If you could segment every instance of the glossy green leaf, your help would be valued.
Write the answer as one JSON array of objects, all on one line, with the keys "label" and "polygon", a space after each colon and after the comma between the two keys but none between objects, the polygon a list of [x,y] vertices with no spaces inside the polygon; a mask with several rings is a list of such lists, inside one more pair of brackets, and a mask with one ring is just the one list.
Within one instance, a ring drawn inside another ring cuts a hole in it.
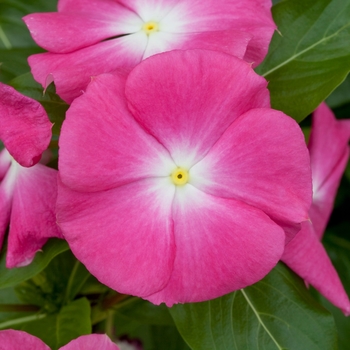
[{"label": "glossy green leaf", "polygon": [[157,325],[165,325],[174,326],[174,323],[169,313],[169,310],[164,304],[157,306],[147,301],[140,299],[136,299],[131,302],[125,304],[125,306],[118,308],[116,312],[116,316],[123,316],[130,319],[136,320],[140,323],[144,324]]},{"label": "glossy green leaf", "polygon": [[65,114],[69,106],[68,104],[61,100],[59,96],[55,93],[55,89],[53,83],[48,87],[44,93],[43,89],[40,84],[35,81],[30,73],[26,73],[10,81],[9,84],[15,88],[19,92],[40,102],[47,112],[51,122],[54,123],[53,130],[53,135],[59,135],[60,129],[62,124],[65,117]]},{"label": "glossy green leaf", "polygon": [[27,63],[27,57],[32,54],[44,51],[38,48],[34,41],[33,41],[27,28],[21,18],[29,13],[38,12],[56,11],[57,1],[53,0],[2,0],[0,3],[0,81],[7,82],[14,77],[29,71],[29,67]]},{"label": "glossy green leaf", "polygon": [[119,314],[115,318],[116,333],[118,337],[127,335],[128,339],[138,339],[142,341],[142,350],[188,350],[190,349],[181,336],[175,326],[157,325],[146,324],[140,323],[136,320],[132,320]]},{"label": "glossy green leaf", "polygon": [[239,350],[244,349],[255,350],[274,350],[278,349],[299,350],[336,350],[336,335],[334,321],[331,315],[313,299],[301,280],[294,275],[287,267],[280,263],[272,272],[259,282],[249,287],[217,299],[205,302],[173,306],[170,311],[181,334],[193,350]]},{"label": "glossy green leaf", "polygon": [[[326,249],[343,283],[344,287],[350,297],[350,295],[350,242],[347,240],[330,234],[326,234],[324,241]],[[343,313],[337,308],[331,304],[323,297],[319,295],[322,304],[330,310],[333,314],[338,331],[339,345],[339,350],[346,350],[349,348],[350,336],[350,317],[345,317]],[[350,231],[350,223],[346,226],[342,226],[341,230],[344,230],[348,234]]]},{"label": "glossy green leaf", "polygon": [[[328,97],[326,101],[328,105],[332,108],[334,108],[350,103],[350,77],[349,74],[342,84],[335,89],[332,94]],[[348,116],[350,119],[350,114]]]},{"label": "glossy green leaf", "polygon": [[275,33],[267,56],[263,63],[257,68],[257,72],[265,77],[269,82],[269,89],[271,93],[271,101],[273,108],[281,110],[299,122],[310,113],[344,80],[350,70],[350,0],[285,0],[273,6],[273,15],[280,33]]},{"label": "glossy green leaf", "polygon": [[31,278],[37,274],[45,268],[54,257],[63,252],[69,249],[69,247],[66,241],[58,239],[50,239],[43,249],[37,253],[33,261],[30,265],[24,267],[9,269],[6,268],[6,261],[5,251],[2,252],[0,256],[0,289],[1,289],[16,285]]}]

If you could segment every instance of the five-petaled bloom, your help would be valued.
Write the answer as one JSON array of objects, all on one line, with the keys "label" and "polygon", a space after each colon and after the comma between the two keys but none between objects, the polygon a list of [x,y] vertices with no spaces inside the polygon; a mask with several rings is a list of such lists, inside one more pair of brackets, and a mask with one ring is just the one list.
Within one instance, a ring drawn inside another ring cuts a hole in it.
[{"label": "five-petaled bloom", "polygon": [[54,79],[58,95],[69,103],[85,89],[92,76],[113,71],[117,69],[131,69],[144,59],[154,54],[175,49],[205,49],[216,50],[232,54],[256,65],[262,61],[266,54],[275,26],[271,14],[271,0],[127,0],[59,0],[57,13],[39,13],[27,15],[24,20],[37,44],[50,52],[29,56],[29,62],[34,78],[45,87]]},{"label": "five-petaled bloom", "polygon": [[40,103],[21,94],[11,87],[0,83],[0,138],[6,148],[1,151],[0,158],[0,246],[3,241],[7,227],[9,226],[9,233],[6,262],[8,268],[27,265],[32,261],[36,252],[41,249],[49,237],[63,238],[56,223],[55,206],[57,194],[57,171],[38,163],[43,153],[48,146],[51,138],[51,124],[45,111]]},{"label": "five-petaled bloom", "polygon": [[[142,62],[128,75],[107,74],[96,77],[88,87],[87,92],[72,103],[61,131],[59,161],[60,178],[57,210],[58,222],[73,252],[100,281],[122,293],[140,296],[156,304],[200,301],[214,298],[257,282],[273,268],[283,254],[286,239],[290,240],[302,221],[307,220],[312,197],[309,157],[302,133],[296,122],[279,111],[271,109],[266,81],[255,73],[249,64],[232,56],[214,51],[188,50],[169,52],[155,55]],[[287,229],[290,236],[286,237],[283,227]]]},{"label": "five-petaled bloom", "polygon": [[[0,344],[6,346],[6,348],[1,347],[2,349],[15,350],[50,350],[49,346],[48,346],[40,339],[26,332],[17,330],[10,329],[0,331]],[[71,341],[67,344],[59,348],[58,350],[95,350],[99,349],[104,350],[120,350],[119,347],[110,340],[107,335],[103,334],[90,334],[81,336]]]},{"label": "five-petaled bloom", "polygon": [[313,202],[309,211],[310,221],[302,223],[302,229],[286,247],[282,260],[293,270],[303,278],[305,282],[313,286],[330,301],[342,310],[346,315],[350,315],[350,302],[339,278],[320,240],[324,232],[332,210],[335,197],[341,178],[349,158],[350,120],[340,121],[336,120],[331,110],[324,103],[314,112],[312,130],[310,137],[309,146],[313,184]]}]

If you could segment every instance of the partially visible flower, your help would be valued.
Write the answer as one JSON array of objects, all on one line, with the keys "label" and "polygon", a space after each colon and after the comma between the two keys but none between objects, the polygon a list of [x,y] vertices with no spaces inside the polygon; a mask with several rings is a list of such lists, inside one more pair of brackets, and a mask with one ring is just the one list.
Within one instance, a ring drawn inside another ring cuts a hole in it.
[{"label": "partially visible flower", "polygon": [[[21,331],[9,329],[0,331],[0,348],[4,350],[50,350],[50,348],[40,339],[28,333]],[[107,335],[97,334],[90,334],[88,335],[81,336],[73,340],[63,347],[59,348],[59,350],[120,350],[119,347],[110,340]]]},{"label": "partially visible flower", "polygon": [[157,53],[177,49],[206,49],[222,51],[244,59],[255,66],[261,62],[266,55],[273,31],[276,27],[271,16],[271,0],[118,0],[58,0],[58,13],[38,13],[25,16],[24,20],[37,44],[50,52],[29,56],[29,63],[35,79],[45,87],[54,79],[57,92],[68,104],[85,89],[92,76],[113,71],[117,69],[131,69],[144,59]]},{"label": "partially visible flower", "polygon": [[249,64],[232,56],[214,51],[187,50],[168,52],[153,56],[142,62],[127,76],[106,74],[95,77],[84,95],[75,100],[68,111],[61,131],[59,164],[60,178],[57,211],[58,222],[73,252],[101,282],[122,293],[136,295],[158,304],[164,302],[168,305],[180,302],[193,302],[212,299],[256,282],[265,276],[276,264],[283,252],[286,238],[281,226],[298,227],[307,217],[312,195],[309,157],[302,133],[295,121],[280,112],[271,109],[266,80],[254,73]]},{"label": "partially visible flower", "polygon": [[341,178],[348,161],[349,157],[350,120],[336,120],[332,112],[326,104],[322,103],[314,113],[309,145],[313,185],[313,202],[309,211],[310,221],[302,223],[302,229],[286,247],[282,260],[309,284],[314,287],[333,304],[341,309],[346,315],[350,315],[350,302],[336,271],[333,266],[323,246],[320,241],[322,237],[333,208],[334,201]]},{"label": "partially visible flower", "polygon": [[49,237],[56,237],[63,238],[56,223],[55,212],[55,205],[57,194],[57,171],[38,163],[44,150],[48,147],[51,137],[51,124],[44,109],[38,102],[20,94],[11,87],[0,83],[0,138],[6,148],[1,151],[0,158],[0,246],[3,240],[6,230],[9,224],[9,233],[6,263],[7,268],[27,265],[32,261],[36,252],[41,249]]}]

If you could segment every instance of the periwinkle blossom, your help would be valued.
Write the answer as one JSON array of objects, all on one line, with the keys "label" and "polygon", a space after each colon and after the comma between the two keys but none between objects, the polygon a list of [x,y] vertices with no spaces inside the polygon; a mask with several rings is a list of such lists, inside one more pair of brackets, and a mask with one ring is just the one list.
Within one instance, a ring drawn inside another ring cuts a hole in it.
[{"label": "periwinkle blossom", "polygon": [[[50,350],[49,346],[48,346],[40,339],[28,333],[21,331],[9,329],[0,331],[0,348],[4,350]],[[71,341],[66,345],[58,349],[60,350],[120,350],[120,348],[109,339],[107,335],[101,334],[90,334],[88,335],[81,336]]]},{"label": "periwinkle blossom", "polygon": [[49,52],[29,56],[29,63],[35,79],[45,87],[54,79],[57,92],[68,104],[85,89],[92,76],[113,71],[117,69],[131,69],[144,59],[157,53],[177,49],[204,49],[217,50],[234,55],[256,65],[262,61],[266,54],[275,26],[271,14],[271,0],[93,0],[58,0],[58,13],[36,13],[25,16],[24,20],[37,44]]},{"label": "periwinkle blossom", "polygon": [[188,50],[162,53],[144,60],[127,75],[107,74],[94,78],[85,94],[75,100],[67,112],[60,139],[59,168],[60,175],[57,210],[58,223],[73,252],[100,281],[119,292],[139,296],[156,304],[163,302],[169,305],[180,302],[195,302],[214,298],[247,286],[261,279],[276,265],[284,250],[286,236],[282,227],[297,227],[308,218],[308,210],[311,203],[311,177],[308,152],[300,129],[296,122],[281,112],[271,109],[266,80],[255,73],[249,64],[232,56],[214,51]]},{"label": "periwinkle blossom", "polygon": [[6,265],[8,268],[27,265],[32,261],[36,252],[41,249],[49,237],[58,237],[63,238],[56,223],[55,212],[55,203],[57,195],[57,171],[38,163],[42,154],[48,146],[51,138],[51,124],[45,111],[40,103],[21,94],[11,87],[0,83],[0,137],[5,147],[0,154],[0,245],[2,244],[8,225],[9,231]]},{"label": "periwinkle blossom", "polygon": [[282,260],[293,270],[304,279],[307,284],[311,284],[315,288],[332,303],[343,311],[345,315],[350,315],[350,302],[336,271],[333,266],[323,246],[320,241],[322,237],[333,208],[334,201],[340,181],[348,161],[349,157],[350,120],[336,120],[332,112],[326,104],[322,103],[314,113],[309,145],[313,185],[313,202],[309,212],[310,220],[302,224],[302,229],[286,247]]}]

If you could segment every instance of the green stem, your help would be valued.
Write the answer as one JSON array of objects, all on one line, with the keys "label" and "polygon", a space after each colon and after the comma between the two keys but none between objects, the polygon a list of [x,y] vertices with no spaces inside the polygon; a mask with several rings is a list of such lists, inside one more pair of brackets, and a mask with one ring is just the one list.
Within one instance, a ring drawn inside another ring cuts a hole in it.
[{"label": "green stem", "polygon": [[102,303],[102,308],[103,310],[107,310],[113,307],[114,309],[117,304],[119,306],[122,302],[123,306],[125,301],[130,299],[134,299],[135,298],[128,295],[121,294],[117,294],[110,297],[105,298]]},{"label": "green stem", "polygon": [[114,328],[114,311],[110,310],[107,312],[107,316],[105,326],[105,332],[109,337],[110,339],[114,339],[115,335]]},{"label": "green stem", "polygon": [[0,329],[8,328],[16,325],[28,322],[39,320],[44,318],[48,315],[44,314],[36,314],[30,316],[19,318],[0,323]]},{"label": "green stem", "polygon": [[0,38],[4,45],[6,49],[12,49],[12,46],[6,35],[1,26],[0,27]]},{"label": "green stem", "polygon": [[37,306],[33,305],[15,304],[0,304],[0,312],[36,312],[40,310],[41,309]]},{"label": "green stem", "polygon": [[74,281],[76,275],[79,267],[80,263],[77,259],[76,261],[73,268],[71,273],[69,279],[67,286],[64,300],[63,305],[65,305],[69,300],[71,291]]}]

